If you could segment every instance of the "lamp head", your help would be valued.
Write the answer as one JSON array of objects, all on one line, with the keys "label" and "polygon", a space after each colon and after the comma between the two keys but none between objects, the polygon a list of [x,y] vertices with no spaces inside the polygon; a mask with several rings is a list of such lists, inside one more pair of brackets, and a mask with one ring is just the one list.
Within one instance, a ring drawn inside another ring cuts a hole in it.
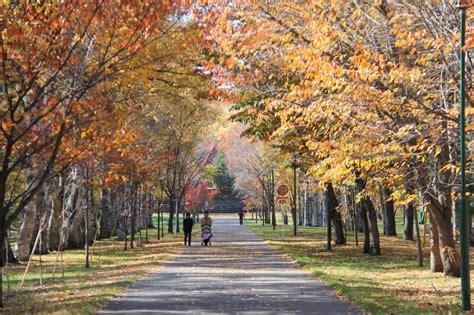
[{"label": "lamp head", "polygon": [[299,166],[299,162],[300,156],[301,155],[295,154],[291,157],[291,165],[293,168],[297,168]]}]

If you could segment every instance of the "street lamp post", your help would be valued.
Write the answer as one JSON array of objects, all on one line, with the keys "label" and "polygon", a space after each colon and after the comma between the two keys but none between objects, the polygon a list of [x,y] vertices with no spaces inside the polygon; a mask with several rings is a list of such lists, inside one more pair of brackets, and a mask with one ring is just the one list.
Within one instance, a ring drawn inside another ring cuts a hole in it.
[{"label": "street lamp post", "polygon": [[178,195],[176,195],[175,200],[175,231],[174,235],[176,238],[178,231],[179,233],[179,216],[178,218],[179,212],[179,199]]},{"label": "street lamp post", "polygon": [[160,208],[161,222],[161,237],[164,238],[164,219],[163,215],[164,209],[161,207],[160,206],[161,210]]},{"label": "street lamp post", "polygon": [[271,202],[270,202],[272,213],[272,226],[274,231],[276,228],[276,223],[275,204],[275,178],[274,169],[273,165],[270,169],[271,175],[271,194],[270,192],[271,198]]},{"label": "street lamp post", "polygon": [[177,232],[177,225],[176,218],[178,209],[177,204],[177,196],[176,191],[177,190],[173,189],[170,195],[171,203],[170,216],[174,211],[174,216],[170,221],[173,226],[172,225],[174,235],[176,238]]},{"label": "street lamp post", "polygon": [[160,234],[161,236],[160,227],[161,227],[160,222],[160,213],[161,203],[157,204],[157,200],[155,198],[153,204],[157,209],[157,239],[160,240]]},{"label": "street lamp post", "polygon": [[292,208],[293,224],[293,228],[294,236],[298,235],[297,234],[297,221],[296,217],[297,211],[297,173],[298,163],[297,165],[298,159],[298,155],[293,155],[291,165],[293,169],[293,203]]},{"label": "street lamp post", "polygon": [[270,189],[270,173],[266,173],[264,177],[264,182],[266,186],[265,198],[266,197],[267,198],[265,201],[265,223],[267,224],[271,224],[271,222],[270,217],[271,217],[270,213],[272,209],[272,206],[270,201],[272,197],[271,198]]},{"label": "street lamp post", "polygon": [[262,192],[262,205],[261,209],[262,223],[263,227],[265,224],[265,219],[264,215],[265,209],[265,191],[263,187]]},{"label": "street lamp post", "polygon": [[460,54],[460,187],[460,196],[459,200],[460,216],[460,242],[461,260],[460,264],[461,282],[461,294],[462,310],[467,311],[471,309],[470,292],[470,277],[469,254],[470,215],[468,205],[466,201],[466,179],[465,175],[466,159],[465,136],[465,66],[466,54],[465,50],[466,24],[466,10],[474,5],[474,0],[460,0],[458,6],[460,13],[460,31],[461,35]]}]

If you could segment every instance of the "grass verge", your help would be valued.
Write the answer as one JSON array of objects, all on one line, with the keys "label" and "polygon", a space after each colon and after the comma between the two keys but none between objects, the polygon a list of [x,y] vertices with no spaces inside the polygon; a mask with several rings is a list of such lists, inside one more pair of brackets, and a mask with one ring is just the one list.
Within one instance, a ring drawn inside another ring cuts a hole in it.
[{"label": "grass verge", "polygon": [[335,288],[337,293],[348,298],[365,310],[373,314],[424,314],[429,313],[456,314],[460,313],[460,279],[445,277],[441,274],[434,274],[429,271],[429,245],[425,246],[423,250],[425,268],[417,268],[417,257],[416,242],[406,241],[398,237],[381,237],[382,256],[371,256],[361,253],[361,247],[356,247],[353,235],[349,233],[347,245],[334,247],[331,252],[326,252],[326,228],[310,227],[298,227],[298,236],[291,236],[291,226],[285,226],[285,238],[282,238],[281,224],[273,231],[272,226],[257,224],[253,221],[247,219],[246,226],[272,245],[328,284]]},{"label": "grass verge", "polygon": [[[56,252],[41,256],[41,265],[39,255],[34,256],[22,289],[20,285],[26,266],[26,262],[17,265],[11,264],[3,269],[3,282],[5,310],[6,314],[56,313],[93,314],[112,298],[121,295],[129,285],[137,281],[148,273],[155,271],[171,256],[177,254],[182,246],[182,239],[181,234],[176,238],[165,233],[165,237],[158,241],[156,229],[149,231],[149,242],[124,252],[124,242],[113,239],[97,241],[92,248],[92,256],[89,270],[85,268],[85,259],[84,250],[68,250],[63,253],[64,269],[62,273],[60,260],[56,263],[58,256]],[[40,276],[42,280],[42,286],[40,282]]]}]

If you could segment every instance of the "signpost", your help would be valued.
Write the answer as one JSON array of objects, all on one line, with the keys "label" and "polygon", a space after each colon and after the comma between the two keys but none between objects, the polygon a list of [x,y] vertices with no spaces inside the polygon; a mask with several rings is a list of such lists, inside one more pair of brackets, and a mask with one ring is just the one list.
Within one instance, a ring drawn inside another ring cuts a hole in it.
[{"label": "signpost", "polygon": [[280,184],[277,188],[278,200],[280,204],[281,213],[282,221],[282,238],[284,238],[284,222],[285,220],[284,215],[284,211],[283,206],[288,200],[288,196],[289,189],[288,185],[284,184]]},{"label": "signpost", "polygon": [[288,194],[289,190],[289,189],[288,185],[284,184],[280,184],[277,188],[277,192],[280,198],[280,196],[286,196]]},{"label": "signpost", "polygon": [[280,201],[281,218],[282,222],[281,227],[282,225],[282,239],[286,238],[285,237],[285,233],[284,228],[285,230],[284,218],[285,220],[284,215],[284,213],[283,204],[285,204]]},{"label": "signpost", "polygon": [[273,166],[270,168],[270,172],[271,178],[270,176],[271,182],[270,181],[271,186],[271,190],[270,193],[271,196],[270,203],[272,214],[272,226],[274,231],[276,228],[276,224],[275,205],[275,170]]},{"label": "signpost", "polygon": [[288,185],[284,184],[280,184],[277,188],[277,194],[278,194],[277,198],[280,204],[284,204],[287,203],[288,199],[288,195],[289,189]]}]

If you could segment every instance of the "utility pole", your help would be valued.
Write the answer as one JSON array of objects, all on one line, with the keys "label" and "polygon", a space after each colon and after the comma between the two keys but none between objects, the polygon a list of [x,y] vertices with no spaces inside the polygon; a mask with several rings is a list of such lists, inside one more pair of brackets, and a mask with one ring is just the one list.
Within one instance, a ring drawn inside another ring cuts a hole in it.
[{"label": "utility pole", "polygon": [[[160,211],[161,205],[160,203],[157,207],[157,239],[160,240]],[[156,206],[156,201],[154,203]]]},{"label": "utility pole", "polygon": [[175,217],[174,232],[174,236],[177,237],[178,227],[178,198],[176,195],[175,200]]},{"label": "utility pole", "polygon": [[293,205],[292,209],[293,223],[293,228],[294,236],[297,236],[297,217],[296,219],[297,211],[297,171],[298,163],[297,165],[298,159],[298,155],[294,155],[292,158],[291,166],[293,169]]},{"label": "utility pole", "polygon": [[171,207],[170,212],[170,216],[174,211],[174,217],[172,218],[170,217],[171,224],[173,225],[172,228],[174,236],[176,237],[177,233],[176,221],[177,211],[177,198],[176,191],[177,190],[173,189],[170,195],[171,202],[170,207]]},{"label": "utility pole", "polygon": [[160,207],[161,219],[161,237],[164,238],[164,221],[163,212],[163,208]]},{"label": "utility pole", "polygon": [[461,259],[460,263],[461,283],[461,297],[462,311],[468,311],[471,309],[470,278],[469,253],[470,218],[469,205],[466,199],[466,179],[465,172],[466,164],[465,131],[465,66],[466,54],[465,50],[466,26],[466,10],[474,5],[474,0],[461,0],[458,5],[460,11],[460,31],[461,35],[460,52],[460,139],[460,196],[459,200],[460,216],[460,253]]},{"label": "utility pole", "polygon": [[262,219],[262,226],[265,226],[265,216],[266,206],[266,202],[265,197],[266,199],[265,190],[265,186],[264,188],[265,182],[264,183],[265,178],[266,177],[262,176],[262,184],[263,182],[262,189],[262,207],[261,211]]},{"label": "utility pole", "polygon": [[274,168],[272,165],[271,170],[271,200],[270,205],[271,203],[272,217],[272,225],[274,231],[276,228],[276,223],[275,204],[275,179]]},{"label": "utility pole", "polygon": [[181,197],[178,197],[178,195],[176,195],[176,230],[178,234],[180,231],[180,226],[179,228],[180,223],[179,218],[179,210],[181,207]]}]

